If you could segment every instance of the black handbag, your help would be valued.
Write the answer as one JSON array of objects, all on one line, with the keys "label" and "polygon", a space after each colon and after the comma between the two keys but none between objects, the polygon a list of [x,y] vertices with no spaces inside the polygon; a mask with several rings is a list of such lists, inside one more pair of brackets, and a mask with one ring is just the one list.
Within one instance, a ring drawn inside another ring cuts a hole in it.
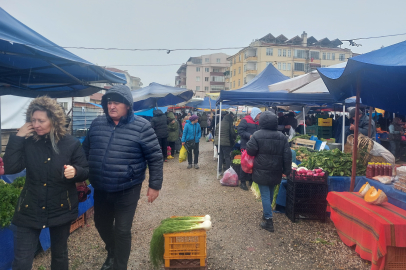
[{"label": "black handbag", "polygon": [[185,142],[185,146],[187,150],[188,151],[192,150],[195,146],[196,142],[195,144],[195,136],[196,134],[195,129],[195,125],[193,125],[193,139],[191,140],[189,140]]}]

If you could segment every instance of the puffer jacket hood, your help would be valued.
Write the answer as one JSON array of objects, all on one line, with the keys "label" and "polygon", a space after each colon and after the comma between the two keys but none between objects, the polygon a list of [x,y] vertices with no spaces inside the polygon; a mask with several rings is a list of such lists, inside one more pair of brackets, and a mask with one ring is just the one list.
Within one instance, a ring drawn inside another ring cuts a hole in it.
[{"label": "puffer jacket hood", "polygon": [[159,109],[153,111],[153,115],[154,117],[157,116],[155,117],[163,115],[164,113]]},{"label": "puffer jacket hood", "polygon": [[175,117],[173,113],[174,112],[169,112],[168,111],[167,118],[171,120],[175,119]]},{"label": "puffer jacket hood", "polygon": [[127,122],[131,122],[134,118],[134,112],[132,107],[133,101],[131,92],[130,88],[124,85],[115,85],[107,91],[105,95],[103,95],[101,103],[103,110],[107,118],[112,121],[108,114],[107,99],[109,94],[116,94],[120,95],[130,104],[130,108],[127,113]]},{"label": "puffer jacket hood", "polygon": [[261,129],[273,130],[277,130],[278,126],[278,121],[277,116],[273,113],[269,111],[266,111],[262,113],[259,119],[259,125]]}]

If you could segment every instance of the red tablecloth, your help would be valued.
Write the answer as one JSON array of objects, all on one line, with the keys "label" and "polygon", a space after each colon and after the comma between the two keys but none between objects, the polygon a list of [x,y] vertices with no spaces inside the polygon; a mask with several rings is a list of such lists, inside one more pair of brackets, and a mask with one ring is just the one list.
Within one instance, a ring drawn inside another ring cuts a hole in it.
[{"label": "red tablecloth", "polygon": [[387,203],[380,205],[368,205],[358,193],[344,192],[330,192],[326,198],[331,208],[331,219],[334,223],[341,240],[348,246],[356,245],[356,251],[363,259],[372,261],[371,270],[385,269],[385,256],[387,253],[387,246],[406,247],[406,211],[391,204]]}]

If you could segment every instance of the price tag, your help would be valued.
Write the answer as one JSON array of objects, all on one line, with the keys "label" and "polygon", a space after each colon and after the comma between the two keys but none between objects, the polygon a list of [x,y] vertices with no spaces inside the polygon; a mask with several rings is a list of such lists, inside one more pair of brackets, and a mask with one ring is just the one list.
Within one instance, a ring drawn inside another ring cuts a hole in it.
[{"label": "price tag", "polygon": [[325,146],[326,146],[327,142],[323,141],[325,142],[322,142],[322,143],[319,150],[320,151],[324,150]]}]

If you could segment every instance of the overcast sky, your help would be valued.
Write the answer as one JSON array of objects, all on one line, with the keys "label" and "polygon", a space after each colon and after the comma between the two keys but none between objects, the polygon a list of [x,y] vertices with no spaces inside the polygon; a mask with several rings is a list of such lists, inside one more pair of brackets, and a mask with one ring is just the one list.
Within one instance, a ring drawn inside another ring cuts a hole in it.
[{"label": "overcast sky", "polygon": [[[0,6],[17,19],[42,35],[61,46],[136,48],[218,48],[247,46],[254,39],[258,39],[271,32],[274,36],[282,34],[289,38],[299,35],[304,31],[318,39],[326,37],[330,39],[346,39],[406,33],[406,0],[316,0],[308,1],[296,0],[286,1],[264,0],[148,0],[141,1],[127,0],[102,1],[86,0],[0,0]],[[164,51],[142,52],[129,52],[69,49],[75,54],[93,63],[103,66],[111,66],[128,71],[131,75],[139,77],[145,86],[152,82],[174,85],[176,72],[180,64],[185,63],[189,57],[212,53],[214,51],[178,51],[168,54]],[[357,53],[363,53],[406,40],[406,35],[401,36],[357,41],[362,47],[349,47],[348,41],[342,47],[351,49]],[[177,64],[173,66],[147,67],[119,65],[168,65]],[[239,50],[217,51],[232,55]]]}]

